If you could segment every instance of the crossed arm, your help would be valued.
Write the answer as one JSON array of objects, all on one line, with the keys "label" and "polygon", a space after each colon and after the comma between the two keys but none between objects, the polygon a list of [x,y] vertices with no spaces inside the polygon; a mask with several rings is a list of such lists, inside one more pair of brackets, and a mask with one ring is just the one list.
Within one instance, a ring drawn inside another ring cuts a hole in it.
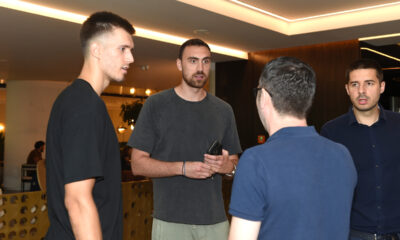
[{"label": "crossed arm", "polygon": [[92,194],[92,192],[95,182],[95,178],[85,180],[69,183],[65,185],[65,197],[64,201],[68,212],[71,224],[75,239],[79,240],[83,239],[88,240],[102,240],[102,234],[99,216]]},{"label": "crossed arm", "polygon": [[216,156],[205,154],[204,157],[204,162],[197,162],[189,161],[185,162],[185,173],[183,173],[183,162],[166,162],[151,158],[149,153],[133,148],[132,151],[131,164],[132,172],[136,175],[141,175],[154,178],[157,177],[165,177],[179,175],[184,175],[190,178],[203,179],[211,176],[216,173],[231,173],[238,161],[238,155],[229,155],[228,151],[224,150],[222,155]]}]

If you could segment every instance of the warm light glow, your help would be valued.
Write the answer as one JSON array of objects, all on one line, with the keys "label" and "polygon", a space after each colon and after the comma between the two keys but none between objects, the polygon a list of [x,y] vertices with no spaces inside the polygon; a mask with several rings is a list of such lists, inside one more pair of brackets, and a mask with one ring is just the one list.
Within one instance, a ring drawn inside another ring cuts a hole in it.
[{"label": "warm light glow", "polygon": [[3,123],[0,123],[0,132],[3,132],[5,129],[5,127]]},{"label": "warm light glow", "polygon": [[[3,7],[16,10],[30,13],[57,19],[71,22],[81,24],[86,20],[88,16],[86,16],[70,12],[52,8],[17,0],[0,0],[0,7]],[[181,37],[159,32],[154,31],[142,28],[135,26],[136,36],[145,38],[169,43],[177,45],[180,45],[187,40],[187,38]],[[242,51],[221,46],[209,44],[212,52],[244,59],[248,58],[247,52]]]},{"label": "warm light glow", "polygon": [[132,94],[132,96],[135,92],[135,88],[130,88],[130,94]]},{"label": "warm light glow", "polygon": [[391,3],[377,5],[337,12],[295,19],[289,19],[261,9],[256,10],[255,7],[235,0],[204,0],[200,1],[196,0],[176,0],[184,3],[235,19],[267,29],[291,36],[292,35],[309,33],[363,25],[398,20],[398,14],[400,11],[400,2],[398,1]]},{"label": "warm light glow", "polygon": [[359,49],[369,51],[382,56],[392,59],[396,61],[399,61],[400,63],[400,59],[384,53],[380,52],[376,50],[364,47],[362,47]]},{"label": "warm light glow", "polygon": [[134,128],[134,125],[132,124],[131,123],[130,128],[133,132]]},{"label": "warm light glow", "polygon": [[0,0],[0,7],[3,7],[30,13],[48,17],[66,21],[82,24],[87,18],[87,16],[82,15],[69,12],[52,8],[47,7],[36,4],[26,2],[17,0]]},{"label": "warm light glow", "polygon": [[124,133],[126,131],[126,127],[121,126],[117,128],[118,133]]},{"label": "warm light glow", "polygon": [[145,93],[148,97],[149,95],[150,97],[151,91],[150,89],[146,89]]}]

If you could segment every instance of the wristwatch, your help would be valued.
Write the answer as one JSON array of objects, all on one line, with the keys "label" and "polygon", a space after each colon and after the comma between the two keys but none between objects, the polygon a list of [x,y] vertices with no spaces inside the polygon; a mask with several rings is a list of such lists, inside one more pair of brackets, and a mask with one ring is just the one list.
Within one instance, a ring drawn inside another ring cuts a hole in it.
[{"label": "wristwatch", "polygon": [[224,175],[231,177],[233,177],[236,171],[236,165],[234,162],[233,165],[234,167],[231,173],[227,173]]}]

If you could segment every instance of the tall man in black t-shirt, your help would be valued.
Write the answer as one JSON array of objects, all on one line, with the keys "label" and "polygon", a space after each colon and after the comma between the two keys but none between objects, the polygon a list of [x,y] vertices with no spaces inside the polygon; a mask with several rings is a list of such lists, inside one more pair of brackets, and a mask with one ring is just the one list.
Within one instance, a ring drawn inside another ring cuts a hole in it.
[{"label": "tall man in black t-shirt", "polygon": [[[132,135],[128,143],[133,148],[131,161],[133,173],[153,178],[154,206],[152,239],[174,240],[201,239],[227,239],[229,227],[225,213],[221,190],[222,175],[232,173],[238,160],[237,154],[241,151],[232,108],[224,101],[206,92],[203,88],[208,79],[211,62],[211,55],[209,46],[200,39],[192,39],[187,41],[181,46],[177,64],[178,69],[182,72],[182,80],[180,85],[152,96],[145,102]],[[224,149],[220,155],[213,155],[205,154],[207,150],[214,141],[219,141]]]},{"label": "tall man in black t-shirt", "polygon": [[128,21],[110,12],[99,12],[90,16],[84,23],[80,32],[82,48],[84,55],[84,65],[78,78],[59,95],[52,108],[47,131],[47,152],[46,156],[47,178],[48,210],[50,225],[46,239],[122,239],[122,223],[121,172],[118,141],[115,132],[104,103],[99,96],[111,81],[122,82],[133,59],[131,51],[133,47],[132,33],[136,32]]}]

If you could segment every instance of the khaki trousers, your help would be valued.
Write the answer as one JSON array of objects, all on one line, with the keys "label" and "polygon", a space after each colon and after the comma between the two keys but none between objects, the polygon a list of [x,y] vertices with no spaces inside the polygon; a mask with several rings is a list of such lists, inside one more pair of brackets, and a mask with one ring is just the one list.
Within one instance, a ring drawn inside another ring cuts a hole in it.
[{"label": "khaki trousers", "polygon": [[225,221],[220,223],[209,225],[196,225],[173,223],[164,221],[154,218],[152,228],[152,240],[227,240],[229,231],[229,222]]}]

